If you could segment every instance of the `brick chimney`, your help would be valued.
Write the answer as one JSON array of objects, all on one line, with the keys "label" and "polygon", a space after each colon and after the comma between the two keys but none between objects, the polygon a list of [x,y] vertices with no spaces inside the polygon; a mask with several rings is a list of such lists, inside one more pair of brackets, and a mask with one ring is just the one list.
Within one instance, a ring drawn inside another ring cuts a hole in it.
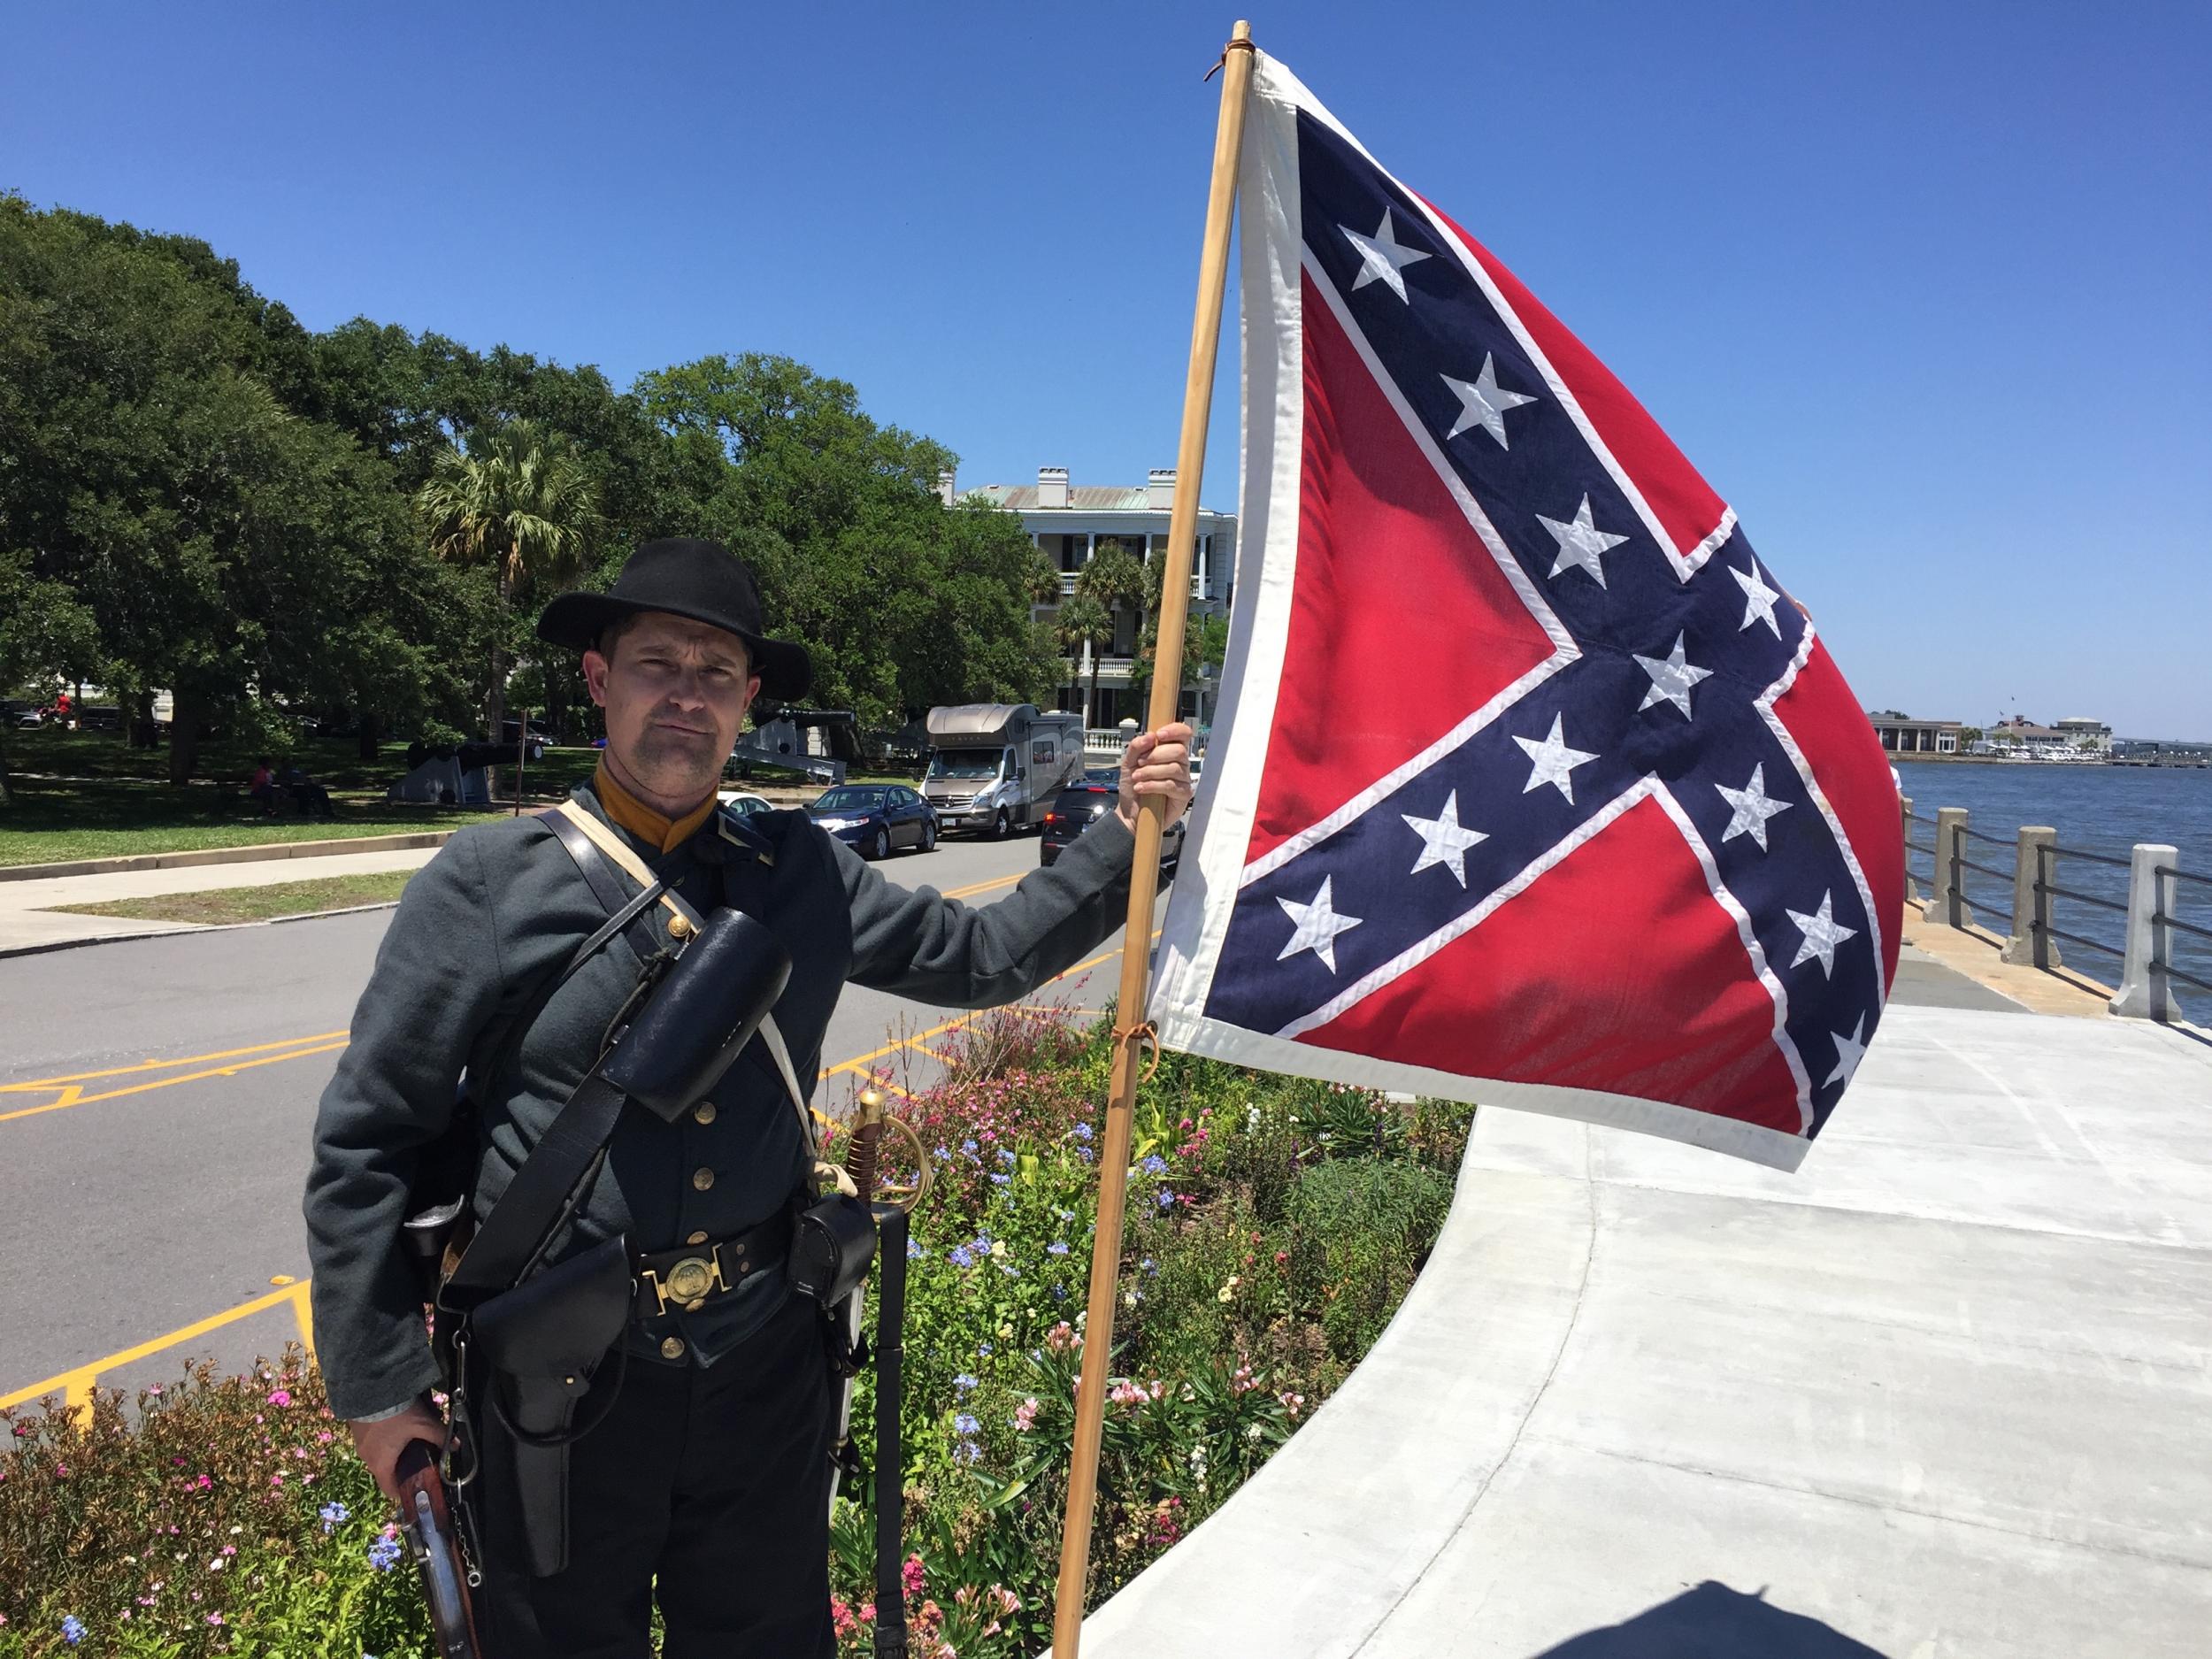
[{"label": "brick chimney", "polygon": [[1148,506],[1155,511],[1172,511],[1177,477],[1176,468],[1149,470],[1148,476]]},{"label": "brick chimney", "polygon": [[1070,505],[1069,471],[1064,467],[1040,467],[1038,477],[1038,506],[1041,509],[1064,509]]},{"label": "brick chimney", "polygon": [[956,499],[956,472],[951,470],[942,470],[938,476],[938,493],[942,503],[949,507],[952,506]]}]

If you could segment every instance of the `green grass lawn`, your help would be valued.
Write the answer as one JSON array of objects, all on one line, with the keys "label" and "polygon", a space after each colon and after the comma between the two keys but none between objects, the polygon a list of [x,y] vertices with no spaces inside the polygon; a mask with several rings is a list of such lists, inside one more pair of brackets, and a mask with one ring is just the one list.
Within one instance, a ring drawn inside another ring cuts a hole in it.
[{"label": "green grass lawn", "polygon": [[[244,792],[258,756],[244,744],[216,740],[204,747],[196,780],[179,789],[166,784],[166,749],[134,749],[117,733],[40,729],[6,733],[13,803],[0,812],[0,866],[290,841],[343,839],[457,827],[496,812],[385,803],[384,790],[406,772],[406,744],[385,743],[374,759],[363,760],[352,739],[304,740],[288,757],[332,794],[336,815],[330,820],[263,817]],[[593,773],[600,751],[583,747],[550,749],[525,769],[525,804],[557,803]],[[730,780],[731,787],[797,788],[810,801],[821,787],[762,767],[749,782]],[[510,765],[496,771],[494,786],[502,803],[511,803],[515,775]],[[916,782],[911,775],[854,773],[852,783]]]},{"label": "green grass lawn", "polygon": [[[240,745],[213,742],[203,751],[199,777],[179,789],[165,783],[166,751],[132,749],[114,733],[39,729],[7,733],[13,803],[0,813],[0,866],[289,841],[334,840],[453,828],[493,815],[483,810],[385,803],[384,790],[406,772],[404,744],[386,744],[374,760],[362,761],[352,740],[310,740],[289,756],[332,794],[335,815],[330,820],[263,817],[244,789],[257,757]],[[595,766],[598,750],[580,748],[553,749],[526,772],[526,803],[559,801]],[[511,801],[514,771],[503,767],[495,782]]]},{"label": "green grass lawn", "polygon": [[70,913],[212,925],[249,922],[396,901],[414,871],[396,871],[51,907]]},{"label": "green grass lawn", "polygon": [[127,781],[60,782],[17,777],[12,805],[0,814],[0,866],[290,841],[343,839],[454,828],[496,814],[421,805],[387,806],[381,800],[334,794],[332,819],[266,818],[241,789],[198,784],[180,789]]}]

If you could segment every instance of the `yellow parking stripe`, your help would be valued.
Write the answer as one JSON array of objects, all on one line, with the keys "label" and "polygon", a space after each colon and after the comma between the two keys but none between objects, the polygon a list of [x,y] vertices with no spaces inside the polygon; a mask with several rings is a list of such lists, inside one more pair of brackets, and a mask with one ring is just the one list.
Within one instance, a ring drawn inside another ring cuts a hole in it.
[{"label": "yellow parking stripe", "polygon": [[0,1093],[36,1090],[150,1071],[169,1069],[326,1041],[348,1035],[343,1029],[291,1039],[167,1060],[148,1060],[104,1070],[0,1084]]},{"label": "yellow parking stripe", "polygon": [[334,1051],[348,1046],[342,1040],[282,1053],[271,1054],[227,1064],[88,1094],[81,1093],[81,1085],[71,1085],[53,1101],[39,1105],[0,1113],[0,1124],[87,1103],[105,1101],[215,1077],[226,1077],[261,1066]]},{"label": "yellow parking stripe", "polygon": [[0,1398],[0,1409],[20,1405],[50,1394],[61,1394],[72,1408],[86,1402],[94,1378],[104,1371],[133,1363],[289,1301],[294,1307],[296,1322],[303,1344],[311,1349],[311,1312],[309,1301],[310,1281],[301,1280],[194,1323]]},{"label": "yellow parking stripe", "polygon": [[[0,1397],[0,1409],[19,1406],[58,1394],[71,1411],[86,1404],[98,1375],[162,1353],[288,1301],[302,1345],[312,1354],[311,1279],[302,1279],[153,1339]],[[824,1079],[859,1068],[870,1062],[969,1023],[985,1010],[970,1010],[913,1036],[859,1056],[822,1071]],[[88,1101],[213,1076],[344,1047],[342,1041],[288,1053],[270,1054],[236,1064],[83,1098]],[[154,1062],[81,1076],[91,1079],[247,1055],[261,1055],[283,1044],[265,1044],[168,1062]],[[1052,983],[1087,971],[1121,954],[1118,946],[1064,970]],[[73,1099],[0,1116],[0,1121],[77,1102]],[[1018,1003],[1018,1011],[1034,1014],[1060,1011]],[[908,1099],[913,1095],[895,1084],[887,1086]],[[68,1079],[43,1079],[46,1087],[60,1085]],[[7,1087],[26,1089],[37,1086],[27,1083]]]}]

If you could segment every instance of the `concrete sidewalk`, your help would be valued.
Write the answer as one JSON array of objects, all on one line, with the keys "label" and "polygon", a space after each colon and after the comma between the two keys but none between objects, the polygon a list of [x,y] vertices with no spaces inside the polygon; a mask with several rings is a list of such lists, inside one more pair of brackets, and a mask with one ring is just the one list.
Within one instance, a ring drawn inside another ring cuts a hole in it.
[{"label": "concrete sidewalk", "polygon": [[2203,1655],[2212,1642],[2212,1048],[2145,1023],[1893,1003],[1841,1114],[1797,1175],[1782,1175],[1659,1141],[1495,1110],[1481,1112],[1444,1238],[1397,1319],[1344,1389],[1223,1510],[1087,1621],[1086,1659],[1483,1655],[1503,1659],[1783,1659],[1853,1655]]},{"label": "concrete sidewalk", "polygon": [[192,892],[262,886],[419,868],[434,856],[436,848],[423,848],[285,860],[212,864],[0,882],[0,956],[14,950],[119,937],[137,937],[161,933],[198,931],[197,925],[60,913],[50,907]]}]

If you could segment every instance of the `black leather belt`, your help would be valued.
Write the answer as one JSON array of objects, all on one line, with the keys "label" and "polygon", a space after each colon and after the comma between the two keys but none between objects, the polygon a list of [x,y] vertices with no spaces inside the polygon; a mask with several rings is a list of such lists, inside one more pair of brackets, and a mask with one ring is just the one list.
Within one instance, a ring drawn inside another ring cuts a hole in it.
[{"label": "black leather belt", "polygon": [[702,1240],[678,1249],[641,1256],[638,1259],[639,1313],[647,1319],[666,1314],[672,1309],[696,1312],[710,1297],[729,1292],[751,1275],[781,1264],[787,1256],[794,1225],[793,1212],[787,1206],[750,1229],[721,1241]]}]

